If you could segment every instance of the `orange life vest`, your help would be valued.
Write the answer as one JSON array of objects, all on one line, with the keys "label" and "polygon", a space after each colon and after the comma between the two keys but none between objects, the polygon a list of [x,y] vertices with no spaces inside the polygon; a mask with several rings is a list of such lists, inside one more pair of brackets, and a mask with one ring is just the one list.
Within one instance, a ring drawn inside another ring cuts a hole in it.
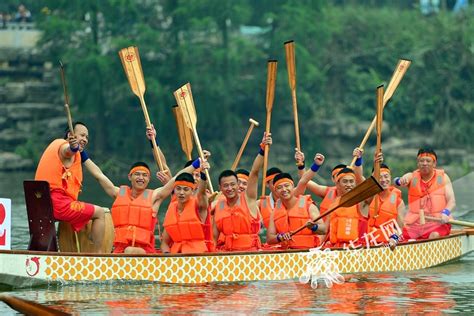
[{"label": "orange life vest", "polygon": [[[397,220],[398,212],[398,207],[400,204],[402,199],[400,190],[394,187],[389,187],[389,195],[383,201],[380,197],[380,194],[375,196],[370,205],[369,210],[369,216],[367,233],[372,233],[373,231],[373,236],[376,236],[376,240],[379,242],[386,242],[387,240],[384,235],[380,229],[381,225],[388,222],[392,220]],[[375,203],[375,199],[378,199],[378,212],[376,217]]]},{"label": "orange life vest", "polygon": [[258,250],[261,246],[261,242],[258,234],[260,227],[260,219],[257,214],[257,218],[253,218],[249,210],[246,200],[245,192],[240,193],[236,204],[232,207],[228,205],[226,199],[219,200],[215,208],[215,221],[218,231],[224,234],[225,241],[223,249],[229,251],[236,250],[240,251],[245,250]]},{"label": "orange life vest", "polygon": [[445,192],[445,187],[444,170],[435,168],[433,178],[427,183],[422,183],[421,176],[419,170],[413,171],[413,177],[410,183],[408,191],[408,212],[405,218],[405,222],[408,224],[412,224],[419,221],[420,208],[424,210],[424,214],[428,216],[441,217],[441,212],[446,206],[447,202]]},{"label": "orange life vest", "polygon": [[[278,200],[275,206],[274,215],[274,222],[277,233],[284,233],[296,230],[307,223],[311,218],[309,212],[309,208],[313,203],[310,195],[300,195],[297,202],[291,209],[287,210],[281,201],[282,200]],[[288,248],[305,249],[317,247],[320,243],[319,237],[310,230],[309,229],[305,229],[292,236],[292,240],[288,242],[282,243],[284,248]]]},{"label": "orange life vest", "polygon": [[122,245],[136,247],[143,247],[150,246],[154,248],[155,244],[154,234],[154,230],[156,222],[156,213],[152,210],[153,202],[152,198],[153,194],[153,190],[145,190],[141,195],[136,198],[132,198],[130,186],[121,186],[116,199],[112,207],[112,219],[114,224],[115,232],[114,245]]},{"label": "orange life vest", "polygon": [[[363,217],[359,209],[359,204],[349,207],[342,207],[338,209],[330,214],[330,228],[329,232],[331,244],[339,246],[350,241],[354,241],[360,237],[361,233],[359,229],[360,223],[363,219]],[[338,197],[333,203],[331,207],[335,206],[339,203],[340,197]]]},{"label": "orange life vest", "polygon": [[80,154],[78,151],[74,156],[74,163],[68,168],[66,168],[61,161],[59,152],[62,145],[69,143],[63,139],[55,139],[45,150],[39,162],[35,176],[35,180],[43,180],[49,182],[50,190],[58,189],[63,191],[74,200],[77,200],[79,194],[81,189],[83,177]]},{"label": "orange life vest", "polygon": [[321,202],[319,207],[320,211],[320,214],[323,214],[330,208],[334,201],[337,197],[337,189],[334,185],[333,187],[327,187],[325,195]]},{"label": "orange life vest", "polygon": [[272,202],[273,198],[270,196],[264,196],[260,199],[259,210],[260,208],[260,213],[262,217],[263,221],[265,227],[268,228],[271,213],[273,212]]},{"label": "orange life vest", "polygon": [[200,253],[209,252],[211,248],[207,245],[212,242],[210,239],[209,220],[209,216],[206,216],[206,220],[204,224],[201,221],[199,214],[199,210],[196,197],[191,196],[184,206],[184,208],[181,214],[179,214],[178,207],[178,201],[171,202],[168,208],[163,225],[164,228],[167,232],[173,242],[170,251],[172,253]]}]

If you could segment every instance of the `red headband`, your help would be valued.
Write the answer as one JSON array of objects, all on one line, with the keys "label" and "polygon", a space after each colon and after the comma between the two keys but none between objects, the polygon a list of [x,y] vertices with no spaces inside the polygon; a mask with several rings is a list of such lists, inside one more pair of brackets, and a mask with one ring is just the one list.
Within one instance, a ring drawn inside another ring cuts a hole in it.
[{"label": "red headband", "polygon": [[338,174],[336,178],[336,182],[337,182],[342,178],[346,176],[350,176],[354,178],[355,179],[356,177],[354,173],[347,172],[347,174],[345,171],[344,173]]},{"label": "red headband", "polygon": [[285,183],[292,183],[290,184],[294,185],[294,183],[291,179],[287,178],[282,178],[278,180],[274,183],[274,187],[276,187],[280,184]]},{"label": "red headband", "polygon": [[174,185],[174,189],[177,186],[183,186],[188,187],[192,189],[196,188],[195,187],[195,184],[187,181],[178,180],[180,181],[175,181]]},{"label": "red headband", "polygon": [[419,157],[429,157],[433,159],[433,161],[435,161],[436,163],[437,160],[435,155],[431,153],[422,153],[417,156]]},{"label": "red headband", "polygon": [[143,166],[137,166],[133,168],[132,168],[129,173],[129,175],[131,175],[135,172],[139,171],[147,173],[149,176],[150,174],[150,170],[147,168]]}]

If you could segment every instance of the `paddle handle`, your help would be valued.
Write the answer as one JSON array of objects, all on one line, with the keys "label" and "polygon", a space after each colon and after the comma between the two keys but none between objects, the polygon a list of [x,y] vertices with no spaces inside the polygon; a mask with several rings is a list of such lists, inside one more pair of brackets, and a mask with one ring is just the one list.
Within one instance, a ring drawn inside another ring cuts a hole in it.
[{"label": "paddle handle", "polygon": [[[158,168],[159,168],[161,172],[165,170],[159,154],[158,147],[157,143],[155,138],[152,138],[151,140],[153,148],[153,155]],[[151,128],[151,123],[147,109],[147,107],[144,99],[143,94],[140,94],[139,97],[140,102],[144,115],[146,126],[147,128]]]},{"label": "paddle handle", "polygon": [[[451,224],[468,227],[474,228],[474,223],[465,221],[450,219],[448,223]],[[431,221],[443,222],[442,221],[442,219],[440,218],[428,216],[425,216],[425,218]]]},{"label": "paddle handle", "polygon": [[[199,137],[196,130],[195,125],[193,129],[192,128],[194,138],[198,152],[200,158],[204,160],[204,156],[202,148],[200,142]],[[209,172],[210,171],[206,169],[205,172],[207,179],[208,185],[212,195],[213,193],[214,195],[214,191],[210,176]]]},{"label": "paddle handle", "polygon": [[[378,155],[381,151],[382,124],[383,122],[383,108],[384,86],[382,85],[376,88],[376,134],[377,134],[375,155]],[[374,162],[374,177],[379,180],[380,177],[380,163],[378,160]],[[375,217],[378,217],[379,209],[379,200],[376,196],[374,203],[375,211]]]},{"label": "paddle handle", "polygon": [[[269,147],[267,143],[264,148],[264,156],[263,171],[262,188],[262,192],[261,196],[265,196],[266,190],[266,183],[265,179],[266,177],[266,173],[268,166]],[[271,116],[271,111],[267,111],[266,122],[266,128],[265,130],[267,136],[270,132]]]},{"label": "paddle handle", "polygon": [[253,122],[252,121],[248,129],[242,144],[234,161],[232,165],[231,170],[235,171],[240,160],[244,150],[246,146],[250,136],[255,126]]},{"label": "paddle handle", "polygon": [[72,121],[72,118],[69,105],[66,103],[64,106],[67,118],[68,124],[69,129],[71,134],[74,135],[74,129]]},{"label": "paddle handle", "polygon": [[300,138],[299,127],[299,123],[297,107],[296,88],[291,91],[292,93],[292,99],[293,109],[294,123],[295,133],[296,143],[296,147],[300,152],[301,150]]}]

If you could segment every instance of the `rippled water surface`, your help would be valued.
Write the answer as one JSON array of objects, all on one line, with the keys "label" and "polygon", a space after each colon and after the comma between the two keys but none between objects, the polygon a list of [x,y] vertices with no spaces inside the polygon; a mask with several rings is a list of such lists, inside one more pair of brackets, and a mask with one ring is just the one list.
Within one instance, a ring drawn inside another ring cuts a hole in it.
[{"label": "rippled water surface", "polygon": [[[428,312],[433,315],[449,313],[474,314],[474,253],[459,260],[442,266],[419,271],[376,274],[359,274],[351,276],[345,283],[328,288],[313,289],[307,284],[301,284],[297,281],[267,282],[269,281],[215,284],[192,286],[173,285],[144,282],[75,283],[30,289],[15,290],[7,293],[44,304],[64,311],[83,314],[109,314],[118,315],[125,314],[208,313],[243,314],[266,313],[303,313],[354,314],[363,313],[408,314]],[[13,247],[25,249],[28,237],[26,217],[21,187],[22,180],[32,176],[28,174],[7,174],[8,178],[0,173],[0,187],[1,197],[11,197],[13,206]],[[471,201],[472,181],[468,186],[463,185],[458,191],[458,204],[465,204],[462,220],[474,220],[472,213],[467,211]],[[0,313],[14,313],[8,306],[0,303]],[[106,198],[95,203],[108,203]]]}]

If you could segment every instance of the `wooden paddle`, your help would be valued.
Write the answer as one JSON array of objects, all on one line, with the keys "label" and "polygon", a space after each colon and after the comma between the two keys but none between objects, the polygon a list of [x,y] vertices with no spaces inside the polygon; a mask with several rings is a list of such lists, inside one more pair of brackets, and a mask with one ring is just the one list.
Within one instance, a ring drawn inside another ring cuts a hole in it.
[{"label": "wooden paddle", "polygon": [[[350,191],[346,193],[340,197],[339,204],[331,208],[311,222],[314,224],[317,223],[320,219],[330,214],[336,210],[341,207],[349,207],[361,202],[383,191],[383,189],[375,178],[372,176],[363,182]],[[292,232],[290,232],[290,237],[296,234],[308,226],[304,225]]]},{"label": "wooden paddle", "polygon": [[[382,133],[383,113],[383,106],[384,86],[380,84],[376,91],[376,131],[377,137],[375,154],[376,156],[381,153],[381,137]],[[375,160],[374,165],[374,176],[376,179],[380,179],[380,162]],[[378,218],[379,206],[379,199],[375,198],[374,206],[375,208],[374,214],[374,218]]]},{"label": "wooden paddle", "polygon": [[[273,106],[275,86],[277,73],[277,60],[268,60],[267,67],[267,79],[266,102],[266,131],[265,129],[266,134],[270,134],[271,115]],[[269,146],[265,144],[264,155],[263,175],[262,184],[262,196],[264,196],[266,190],[265,181],[268,164]]]},{"label": "wooden paddle", "polygon": [[[204,160],[204,156],[200,142],[196,127],[197,121],[197,117],[193,100],[191,87],[190,83],[187,83],[173,93],[178,104],[178,107],[181,111],[185,122],[187,127],[193,132],[194,140],[196,144],[199,155]],[[207,168],[205,171],[208,181],[209,188],[212,195],[214,192],[210,176]]]},{"label": "wooden paddle", "polygon": [[178,131],[179,139],[182,149],[186,156],[188,160],[191,160],[193,147],[192,132],[187,126],[184,120],[181,110],[179,110],[178,105],[174,105],[172,109],[175,118]]},{"label": "wooden paddle", "polygon": [[231,170],[235,171],[240,160],[247,143],[250,136],[255,126],[259,127],[259,123],[253,119],[251,117],[249,120],[250,124],[245,137],[242,144],[234,161],[231,167]]},{"label": "wooden paddle", "polygon": [[[118,53],[122,63],[124,70],[129,82],[132,92],[139,98],[140,102],[144,115],[146,126],[147,128],[151,128],[151,123],[145,102],[144,95],[146,89],[141,63],[138,48],[134,46],[132,46],[125,48],[121,49]],[[161,172],[165,170],[159,154],[158,147],[156,143],[156,138],[151,140],[153,148],[153,155],[158,167]]]},{"label": "wooden paddle", "polygon": [[[71,135],[75,135],[74,131],[74,127],[72,122],[72,118],[69,105],[69,101],[67,89],[67,85],[66,81],[65,74],[64,66],[61,60],[59,61],[60,67],[61,81],[62,81],[64,96],[65,104],[64,106],[67,118],[68,125]],[[80,253],[81,249],[77,232],[74,232],[76,247],[78,253]]]},{"label": "wooden paddle", "polygon": [[[393,74],[391,79],[384,93],[383,102],[383,108],[391,98],[411,63],[410,60],[401,59],[398,63]],[[374,117],[362,141],[359,146],[360,149],[363,149],[376,123],[376,117]],[[350,165],[351,169],[354,165],[355,161],[358,157],[354,157]]]},{"label": "wooden paddle", "polygon": [[[451,219],[447,222],[450,224],[474,228],[474,223],[465,221]],[[440,218],[428,216],[425,216],[425,220],[426,219],[431,221],[442,222],[442,219]]]},{"label": "wooden paddle", "polygon": [[23,314],[28,315],[71,315],[71,314],[42,305],[38,303],[10,295],[0,295],[0,301],[2,301],[8,305],[13,309]]},{"label": "wooden paddle", "polygon": [[296,87],[296,77],[295,54],[295,44],[293,40],[291,40],[284,43],[285,50],[286,54],[286,59],[288,74],[288,79],[292,97],[294,123],[296,142],[296,147],[299,151],[301,150],[299,128],[299,124],[297,108]]}]

